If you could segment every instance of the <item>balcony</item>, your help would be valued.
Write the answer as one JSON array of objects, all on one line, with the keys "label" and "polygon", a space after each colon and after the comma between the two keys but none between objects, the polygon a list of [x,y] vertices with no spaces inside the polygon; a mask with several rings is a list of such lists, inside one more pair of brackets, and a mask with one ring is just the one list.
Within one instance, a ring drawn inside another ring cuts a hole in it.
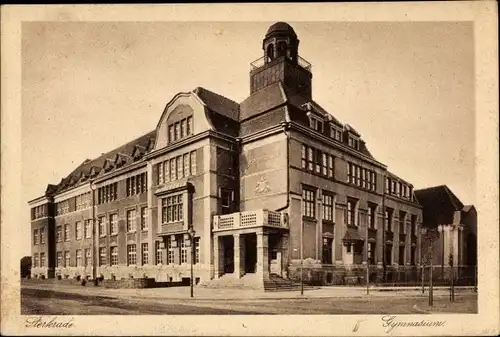
[{"label": "balcony", "polygon": [[[298,57],[297,61],[299,66],[300,66],[311,73],[312,66],[310,62],[299,56]],[[265,57],[262,57],[250,63],[251,71],[253,71],[261,67],[265,64]],[[274,61],[280,58],[277,58],[272,61]]]},{"label": "balcony", "polygon": [[214,216],[213,223],[213,232],[249,228],[260,227],[268,227],[288,229],[288,214],[261,209],[257,210],[242,212],[238,212],[230,214]]}]

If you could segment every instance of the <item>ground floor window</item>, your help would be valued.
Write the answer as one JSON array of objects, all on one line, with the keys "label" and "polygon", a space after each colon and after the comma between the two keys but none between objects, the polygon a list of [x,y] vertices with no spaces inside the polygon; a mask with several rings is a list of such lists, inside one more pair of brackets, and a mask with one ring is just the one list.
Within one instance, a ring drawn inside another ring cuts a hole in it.
[{"label": "ground floor window", "polygon": [[111,256],[110,265],[115,266],[113,265],[118,265],[118,247],[115,246],[110,248],[110,254]]},{"label": "ground floor window", "polygon": [[45,267],[45,253],[40,253],[40,267]]},{"label": "ground floor window", "polygon": [[64,267],[69,267],[70,265],[71,260],[70,259],[70,253],[69,251],[65,251],[64,260]]},{"label": "ground floor window", "polygon": [[148,263],[149,256],[148,243],[143,243],[141,244],[142,250],[142,265],[147,265]]},{"label": "ground floor window", "polygon": [[323,238],[323,242],[322,259],[322,263],[327,264],[332,264],[332,260],[333,242],[333,238]]},{"label": "ground floor window", "polygon": [[385,255],[385,263],[390,265],[391,263],[392,265],[392,245],[390,244],[386,244]]},{"label": "ground floor window", "polygon": [[82,251],[83,250],[80,249],[76,250],[76,265],[77,267],[82,266],[82,260],[83,262],[82,257],[83,259],[82,255]]},{"label": "ground floor window", "polygon": [[39,265],[39,257],[38,253],[35,253],[34,256],[33,267],[38,267]]},{"label": "ground floor window", "polygon": [[416,264],[416,247],[411,247],[411,264],[414,265]]},{"label": "ground floor window", "polygon": [[167,237],[167,264],[173,264],[174,262],[174,249],[171,237]]},{"label": "ground floor window", "polygon": [[85,249],[85,266],[87,266],[91,265],[91,250],[89,249]]},{"label": "ground floor window", "polygon": [[376,244],[375,242],[372,242],[368,243],[368,255],[367,253],[368,263],[371,264],[375,264],[375,260]]},{"label": "ground floor window", "polygon": [[106,248],[102,247],[100,247],[99,250],[99,266],[103,266],[107,264],[107,255]]},{"label": "ground floor window", "polygon": [[62,267],[63,265],[63,256],[61,251],[57,251],[59,252],[56,252],[57,260],[57,267]]},{"label": "ground floor window", "polygon": [[127,245],[127,265],[136,265],[137,263],[137,258],[136,245],[134,244],[130,244],[132,245]]},{"label": "ground floor window", "polygon": [[198,237],[199,238],[194,238],[195,256],[194,264],[200,263],[200,238]]},{"label": "ground floor window", "polygon": [[162,264],[163,262],[163,258],[161,246],[161,242],[159,241],[155,241],[155,245],[156,259],[156,264]]},{"label": "ground floor window", "polygon": [[399,249],[399,255],[398,264],[400,265],[404,265],[405,263],[405,248],[404,246],[400,246]]},{"label": "ground floor window", "polygon": [[188,262],[187,255],[188,251],[187,253],[188,247],[187,249],[186,244],[183,236],[181,239],[180,249],[181,247],[181,263],[186,263]]}]

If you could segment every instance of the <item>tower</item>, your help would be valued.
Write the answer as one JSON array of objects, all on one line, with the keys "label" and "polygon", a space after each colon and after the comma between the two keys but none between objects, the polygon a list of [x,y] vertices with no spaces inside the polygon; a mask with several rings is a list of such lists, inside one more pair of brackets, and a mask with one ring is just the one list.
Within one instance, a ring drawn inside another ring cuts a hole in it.
[{"label": "tower", "polygon": [[251,79],[250,88],[251,94],[261,89],[279,81],[296,93],[310,100],[312,96],[311,79],[312,81],[311,64],[298,55],[299,40],[294,30],[289,24],[282,22],[278,22],[270,26],[264,38],[263,43],[264,56],[255,61],[251,64],[250,81]]}]

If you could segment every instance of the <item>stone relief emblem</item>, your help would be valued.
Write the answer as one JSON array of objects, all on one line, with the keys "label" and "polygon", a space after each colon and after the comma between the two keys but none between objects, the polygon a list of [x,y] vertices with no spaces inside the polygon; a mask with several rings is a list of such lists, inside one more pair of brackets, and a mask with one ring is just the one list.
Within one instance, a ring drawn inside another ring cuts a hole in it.
[{"label": "stone relief emblem", "polygon": [[259,181],[257,183],[255,188],[255,192],[260,194],[261,193],[265,193],[270,191],[271,190],[269,182],[263,177],[261,177]]}]

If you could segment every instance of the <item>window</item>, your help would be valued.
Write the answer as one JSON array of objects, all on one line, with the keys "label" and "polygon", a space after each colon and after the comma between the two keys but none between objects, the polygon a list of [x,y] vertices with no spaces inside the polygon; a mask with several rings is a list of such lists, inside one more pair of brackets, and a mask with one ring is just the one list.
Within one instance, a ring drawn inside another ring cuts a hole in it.
[{"label": "window", "polygon": [[105,218],[104,216],[100,216],[98,219],[99,236],[101,237],[106,235],[106,229]]},{"label": "window", "polygon": [[174,128],[173,124],[168,126],[169,134],[169,142],[171,142],[175,141]]},{"label": "window", "polygon": [[165,162],[161,162],[156,166],[157,170],[157,183],[159,184],[163,184],[164,182],[164,166]]},{"label": "window", "polygon": [[187,134],[186,129],[186,121],[185,119],[180,121],[180,137],[182,138]]},{"label": "window", "polygon": [[184,237],[182,237],[180,241],[181,245],[181,264],[183,263],[187,263],[187,258],[188,254],[186,244]]},{"label": "window", "polygon": [[56,229],[56,242],[61,242],[62,240],[62,226],[57,226]]},{"label": "window", "polygon": [[400,210],[399,219],[399,234],[405,234],[405,227],[406,213],[401,211]]},{"label": "window", "polygon": [[167,264],[173,264],[174,262],[174,248],[172,242],[171,237],[167,237]]},{"label": "window", "polygon": [[132,210],[128,210],[126,213],[127,228],[127,232],[135,232],[136,230],[136,210],[134,209]]},{"label": "window", "polygon": [[353,148],[357,150],[359,150],[359,139],[355,138],[351,136],[348,139],[348,145]]},{"label": "window", "polygon": [[375,259],[376,245],[374,242],[370,242],[369,244],[368,242],[368,263],[372,265],[373,264],[375,264]]},{"label": "window", "polygon": [[177,174],[175,158],[169,161],[170,163],[170,180],[173,181],[177,180]]},{"label": "window", "polygon": [[331,238],[323,238],[322,258],[322,263],[327,264],[332,264],[332,253],[333,239]]},{"label": "window", "polygon": [[36,245],[37,245],[39,241],[38,230],[39,229],[35,229],[33,233],[33,244]]},{"label": "window", "polygon": [[69,212],[69,202],[70,201],[67,200],[63,201],[56,203],[56,215],[61,215]]},{"label": "window", "polygon": [[198,237],[196,238],[194,238],[195,256],[194,264],[200,263],[200,238]]},{"label": "window", "polygon": [[168,223],[175,222],[183,220],[183,207],[182,194],[177,194],[179,195],[174,195],[166,197],[167,198],[162,199],[162,223]]},{"label": "window", "polygon": [[111,183],[111,184],[98,188],[98,204],[101,204],[117,200],[117,183]]},{"label": "window", "polygon": [[322,158],[322,152],[318,150],[315,150],[315,173],[317,174],[321,174]]},{"label": "window", "polygon": [[130,244],[132,245],[127,245],[127,265],[136,265],[137,261],[137,257],[136,246],[135,244]]},{"label": "window", "polygon": [[91,205],[90,201],[91,197],[90,191],[86,193],[82,194],[75,197],[76,210],[82,210],[90,207]]},{"label": "window", "polygon": [[64,258],[64,267],[70,267],[71,264],[70,253],[69,251],[65,251]]},{"label": "window", "polygon": [[179,179],[183,178],[183,169],[182,156],[179,156],[175,158],[177,170],[177,179]]},{"label": "window", "polygon": [[348,199],[347,202],[347,213],[346,222],[348,226],[357,226],[356,219],[356,201],[352,199]]},{"label": "window", "polygon": [[[141,174],[127,178],[126,181],[126,186],[127,196],[131,196],[144,193],[147,191],[147,174],[145,173],[141,173]],[[160,163],[158,167],[158,172],[160,173],[163,168],[163,163]],[[163,180],[163,174],[159,174],[159,179]]]},{"label": "window", "polygon": [[333,175],[333,156],[316,149],[314,149],[306,145],[302,145],[301,150],[301,167],[306,170],[310,171],[316,174],[331,178]]},{"label": "window", "polygon": [[39,257],[38,253],[35,253],[34,256],[33,267],[38,267],[39,265]]},{"label": "window", "polygon": [[186,118],[185,118],[168,126],[169,134],[169,142],[173,142],[184,138],[193,134],[193,120],[191,116]]},{"label": "window", "polygon": [[187,136],[192,135],[194,131],[193,128],[193,118],[191,117],[187,117],[187,130],[186,134]]},{"label": "window", "polygon": [[356,164],[348,162],[347,171],[347,182],[355,185],[364,189],[374,191],[376,190],[375,177],[375,172],[368,169],[362,167]]},{"label": "window", "polygon": [[114,246],[115,247],[111,247],[110,250],[111,259],[110,264],[111,266],[118,265],[118,247]]},{"label": "window", "polygon": [[375,229],[376,225],[376,206],[374,205],[369,205],[368,208],[368,224],[369,228]]},{"label": "window", "polygon": [[333,195],[323,194],[323,219],[329,221],[334,221],[334,199]]},{"label": "window", "polygon": [[302,200],[302,215],[307,217],[314,218],[315,218],[315,191],[304,188],[303,187]]},{"label": "window", "polygon": [[155,248],[156,260],[156,264],[158,265],[163,263],[163,256],[161,246],[161,242],[159,241],[155,241]]},{"label": "window", "polygon": [[31,219],[34,220],[45,217],[47,216],[46,205],[40,205],[42,206],[37,206],[31,209]]},{"label": "window", "polygon": [[79,221],[78,220],[75,224],[75,239],[77,240],[81,240],[82,238],[82,223]]},{"label": "window", "polygon": [[387,178],[385,180],[385,191],[386,193],[390,193],[390,180],[391,179]]},{"label": "window", "polygon": [[331,126],[330,133],[330,137],[340,142],[342,141],[342,131],[333,126]]},{"label": "window", "polygon": [[40,254],[40,267],[45,267],[46,265],[45,257],[45,253],[43,252],[41,253]]},{"label": "window", "polygon": [[65,224],[64,227],[64,241],[70,241],[70,229],[69,224]]},{"label": "window", "polygon": [[141,244],[142,260],[142,265],[148,265],[149,253],[148,247],[148,243],[143,243]]},{"label": "window", "polygon": [[333,163],[333,156],[329,155],[328,156],[328,177],[332,178],[334,176]]},{"label": "window", "polygon": [[63,255],[61,251],[57,251],[56,254],[57,258],[57,262],[56,266],[59,267],[63,267]]},{"label": "window", "polygon": [[180,123],[178,122],[174,124],[174,140],[177,140],[181,138],[180,135]]},{"label": "window", "polygon": [[91,249],[87,249],[89,248],[85,249],[85,266],[90,266],[92,264],[91,261]]},{"label": "window", "polygon": [[398,264],[400,265],[404,265],[405,263],[405,251],[404,246],[400,246],[399,249]]},{"label": "window", "polygon": [[190,174],[190,161],[189,163],[190,155],[188,154],[184,154],[183,157],[184,171],[183,175],[185,176],[183,177],[188,177]]},{"label": "window", "polygon": [[117,214],[113,214],[111,215],[110,216],[110,234],[113,235],[118,233],[118,216]]},{"label": "window", "polygon": [[306,169],[307,167],[307,146],[303,145],[302,144],[301,149],[302,167],[302,169]]},{"label": "window", "polygon": [[392,221],[393,211],[390,209],[386,209],[385,214],[385,229],[387,232],[391,232],[392,230]]},{"label": "window", "polygon": [[220,200],[221,206],[221,214],[230,214],[232,211],[232,209],[233,191],[228,190],[224,189],[221,189],[221,196]]},{"label": "window", "polygon": [[328,173],[328,163],[327,154],[325,153],[320,154],[322,155],[322,174],[326,176]]},{"label": "window", "polygon": [[43,228],[40,228],[40,244],[45,244],[45,227],[41,227]]},{"label": "window", "polygon": [[308,169],[309,171],[313,171],[313,163],[314,165],[313,154],[314,150],[312,148],[308,147],[307,149],[308,157]]},{"label": "window", "polygon": [[84,237],[87,238],[91,238],[92,236],[92,231],[93,223],[91,219],[87,219],[89,220],[85,220],[84,229]]},{"label": "window", "polygon": [[77,249],[76,252],[76,266],[78,267],[82,266],[82,251],[81,249]]},{"label": "window", "polygon": [[147,207],[141,207],[140,212],[141,212],[140,217],[141,215],[141,230],[148,230],[148,216]]},{"label": "window", "polygon": [[100,247],[99,250],[99,266],[103,266],[107,264],[107,255],[106,248],[104,247]]},{"label": "window", "polygon": [[311,116],[310,119],[310,127],[315,130],[321,133],[323,132],[323,122],[320,120],[316,118]]},{"label": "window", "polygon": [[416,225],[417,217],[415,215],[411,215],[411,226],[410,224],[411,228],[411,234],[413,235],[417,235],[416,230]]}]

